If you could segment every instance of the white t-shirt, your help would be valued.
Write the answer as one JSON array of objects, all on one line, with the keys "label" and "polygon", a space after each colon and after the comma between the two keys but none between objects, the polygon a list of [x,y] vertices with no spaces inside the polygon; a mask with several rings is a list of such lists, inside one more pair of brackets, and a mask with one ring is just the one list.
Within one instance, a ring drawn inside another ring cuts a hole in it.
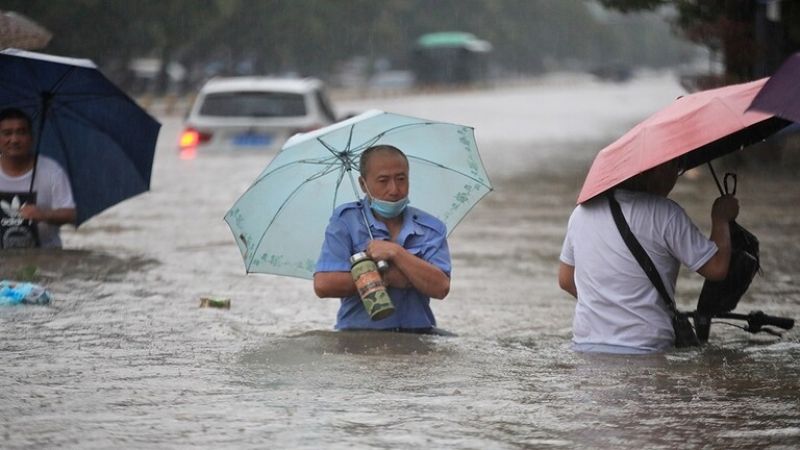
[{"label": "white t-shirt", "polygon": [[[624,242],[614,222],[606,197],[599,197],[576,207],[571,216],[560,259],[564,263],[575,267],[575,283],[577,290],[577,301],[573,325],[573,342],[579,347],[593,344],[628,347],[640,350],[659,351],[669,349],[674,343],[674,334],[668,309],[655,288]],[[615,195],[632,232],[653,261],[669,294],[674,298],[676,282],[681,263],[693,271],[699,270],[716,252],[717,246],[700,232],[680,206],[669,199],[645,193],[622,190],[617,190]]]},{"label": "white t-shirt", "polygon": [[[36,169],[36,176],[33,189],[37,196],[37,206],[46,209],[75,208],[75,205],[69,180],[66,173],[57,162],[47,156],[39,156]],[[32,170],[21,176],[15,177],[8,176],[0,169],[0,192],[29,192]],[[59,234],[59,226],[39,221],[38,226],[39,239],[43,248],[61,247],[61,242]]]}]

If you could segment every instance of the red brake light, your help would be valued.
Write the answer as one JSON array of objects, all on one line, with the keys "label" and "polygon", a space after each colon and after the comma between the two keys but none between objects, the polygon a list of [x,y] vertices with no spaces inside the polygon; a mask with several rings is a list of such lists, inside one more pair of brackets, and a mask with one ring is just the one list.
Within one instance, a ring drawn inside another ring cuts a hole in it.
[{"label": "red brake light", "polygon": [[187,128],[181,135],[179,141],[179,145],[181,149],[184,149],[192,147],[196,147],[198,144],[206,142],[210,140],[213,134],[201,132],[193,128]]}]

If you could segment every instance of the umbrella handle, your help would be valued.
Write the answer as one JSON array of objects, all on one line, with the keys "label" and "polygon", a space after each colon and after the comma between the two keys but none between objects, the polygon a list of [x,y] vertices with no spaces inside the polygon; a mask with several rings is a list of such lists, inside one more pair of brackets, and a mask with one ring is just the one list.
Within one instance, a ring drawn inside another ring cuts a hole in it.
[{"label": "umbrella handle", "polygon": [[[725,194],[735,195],[738,181],[737,180],[737,175],[734,173],[726,173],[723,179],[724,188]],[[729,186],[729,179],[733,180],[732,181],[732,190]]]},{"label": "umbrella handle", "polygon": [[[727,172],[723,178],[723,183],[721,184],[712,165],[710,161],[707,164],[715,182],[720,192],[720,195],[735,195],[738,182],[736,173]],[[732,180],[732,190],[729,184],[729,180]]]}]

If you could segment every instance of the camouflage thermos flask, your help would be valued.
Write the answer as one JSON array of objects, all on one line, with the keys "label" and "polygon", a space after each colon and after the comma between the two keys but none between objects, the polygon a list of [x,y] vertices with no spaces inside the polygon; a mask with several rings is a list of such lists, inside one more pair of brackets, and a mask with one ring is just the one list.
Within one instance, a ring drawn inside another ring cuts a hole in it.
[{"label": "camouflage thermos flask", "polygon": [[381,320],[391,315],[394,311],[394,307],[383,283],[381,275],[375,262],[367,256],[366,252],[360,252],[351,256],[350,260],[351,266],[351,274],[363,303],[366,310],[372,320]]}]

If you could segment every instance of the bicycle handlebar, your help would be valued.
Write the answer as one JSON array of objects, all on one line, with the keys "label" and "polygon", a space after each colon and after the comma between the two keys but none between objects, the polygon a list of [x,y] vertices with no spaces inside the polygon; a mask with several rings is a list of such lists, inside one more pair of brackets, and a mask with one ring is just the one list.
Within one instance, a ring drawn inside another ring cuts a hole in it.
[{"label": "bicycle handlebar", "polygon": [[787,330],[793,329],[794,323],[794,319],[783,317],[772,316],[765,314],[761,311],[752,311],[748,314],[741,314],[729,312],[706,315],[695,311],[680,313],[686,316],[692,318],[696,334],[700,342],[704,343],[708,341],[710,327],[713,319],[732,319],[746,321],[748,326],[742,328],[750,333],[754,333],[764,332],[780,336],[780,334],[772,329],[763,327],[773,326]]},{"label": "bicycle handlebar", "polygon": [[753,311],[746,315],[733,313],[726,313],[714,314],[712,318],[727,318],[747,321],[748,325],[747,331],[754,333],[759,332],[763,326],[773,326],[788,330],[792,329],[795,323],[794,319],[783,317],[771,316],[766,314],[761,311]]}]

